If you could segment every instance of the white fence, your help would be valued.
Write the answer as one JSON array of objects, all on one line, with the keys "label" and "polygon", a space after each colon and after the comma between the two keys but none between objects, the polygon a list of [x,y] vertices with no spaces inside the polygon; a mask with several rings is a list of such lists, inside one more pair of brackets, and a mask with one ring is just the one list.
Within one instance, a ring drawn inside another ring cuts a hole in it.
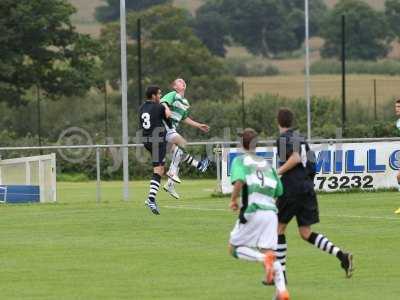
[{"label": "white fence", "polygon": [[[100,150],[102,149],[115,148],[128,148],[143,147],[143,144],[112,144],[110,145],[74,145],[64,146],[60,145],[36,147],[0,147],[0,155],[4,152],[14,150],[22,151],[33,150],[55,150],[59,151],[63,149],[94,149],[96,153],[96,201],[101,201],[101,186],[100,157],[101,159]],[[222,154],[222,149],[227,149],[231,146],[237,147],[239,143],[238,141],[222,141],[205,141],[188,143],[189,146],[197,146],[202,145],[207,147],[209,157],[215,160],[217,171],[217,184],[222,191],[222,184],[225,174],[227,166],[227,157]],[[371,145],[371,143],[381,143],[381,149],[388,149],[389,142],[399,142],[391,145],[393,151],[400,150],[400,138],[361,138],[359,139],[317,139],[308,141],[309,143],[314,145],[314,147],[328,147],[328,149],[334,145],[339,145],[343,144],[343,149],[347,148],[346,144],[353,143],[363,144],[366,146]],[[273,146],[276,141],[270,140],[266,141],[259,141],[259,146]],[[383,164],[379,155],[382,152],[375,152],[376,164],[379,165]],[[392,178],[394,173],[386,173],[382,176],[386,176]],[[397,154],[392,153],[394,158],[397,164]],[[323,184],[328,184],[330,183],[328,179]],[[355,161],[357,165],[363,162]],[[121,191],[122,193],[123,186],[121,182]],[[356,177],[354,180],[359,181]],[[369,167],[365,163],[364,166]],[[346,181],[348,179],[341,179]]]}]

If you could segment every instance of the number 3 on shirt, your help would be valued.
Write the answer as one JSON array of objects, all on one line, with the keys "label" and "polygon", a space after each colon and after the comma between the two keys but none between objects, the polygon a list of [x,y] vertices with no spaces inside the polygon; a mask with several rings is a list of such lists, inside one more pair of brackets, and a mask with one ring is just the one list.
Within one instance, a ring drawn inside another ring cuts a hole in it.
[{"label": "number 3 on shirt", "polygon": [[141,116],[142,121],[143,119],[142,125],[144,129],[150,129],[151,125],[150,118],[150,114],[148,113],[143,113]]}]

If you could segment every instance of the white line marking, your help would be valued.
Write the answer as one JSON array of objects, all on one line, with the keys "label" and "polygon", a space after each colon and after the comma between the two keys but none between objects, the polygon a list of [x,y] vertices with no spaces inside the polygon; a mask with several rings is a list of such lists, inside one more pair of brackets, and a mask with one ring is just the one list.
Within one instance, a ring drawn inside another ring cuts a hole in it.
[{"label": "white line marking", "polygon": [[381,219],[388,220],[399,220],[400,222],[400,217],[393,217],[375,216],[368,216],[350,215],[320,215],[323,217],[333,217],[350,218],[367,219],[374,219],[383,220]]},{"label": "white line marking", "polygon": [[[363,219],[384,220],[395,220],[400,221],[400,217],[395,217],[375,216],[371,216],[351,215],[319,215],[322,217],[329,217],[348,218]],[[166,206],[162,206],[162,208],[173,209],[191,210],[204,211],[230,211],[229,209],[217,208],[206,208],[202,207],[184,206],[178,206],[168,205]]]}]

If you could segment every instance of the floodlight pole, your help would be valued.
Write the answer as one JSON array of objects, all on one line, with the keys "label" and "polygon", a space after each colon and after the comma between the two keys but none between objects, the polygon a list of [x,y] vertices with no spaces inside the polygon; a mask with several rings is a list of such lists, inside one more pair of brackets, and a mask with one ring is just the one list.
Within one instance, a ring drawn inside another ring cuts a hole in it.
[{"label": "floodlight pole", "polygon": [[305,0],[305,74],[305,93],[307,104],[307,139],[311,141],[311,110],[310,87],[310,62],[309,39],[309,1]]},{"label": "floodlight pole", "polygon": [[[122,109],[122,145],[128,145],[128,122],[127,99],[127,70],[126,47],[126,17],[125,0],[120,0],[120,31],[121,53],[121,75]],[[129,179],[128,148],[123,146],[122,150],[123,156],[123,179],[124,183],[123,194],[123,199],[127,202],[129,195]]]},{"label": "floodlight pole", "polygon": [[142,89],[143,91],[142,84],[142,51],[141,42],[142,44],[141,37],[141,20],[142,19],[138,18],[137,23],[137,35],[138,55],[138,108],[141,105],[143,96],[142,95]]},{"label": "floodlight pole", "polygon": [[[38,142],[40,148],[42,146],[41,129],[41,107],[40,88],[38,84],[36,85],[37,91],[37,116],[38,114],[37,121],[37,126]],[[43,151],[40,149],[39,151],[40,155],[43,155]]]},{"label": "floodlight pole", "polygon": [[346,133],[346,30],[345,32],[346,22],[345,15],[342,15],[342,20],[341,24],[342,30],[342,51],[341,55],[342,65],[342,128],[344,136]]}]

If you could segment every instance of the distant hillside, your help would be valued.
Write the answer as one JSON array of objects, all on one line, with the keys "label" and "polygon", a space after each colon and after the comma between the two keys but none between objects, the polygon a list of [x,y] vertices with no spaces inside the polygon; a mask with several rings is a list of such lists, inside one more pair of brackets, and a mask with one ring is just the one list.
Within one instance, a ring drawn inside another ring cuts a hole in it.
[{"label": "distant hillside", "polygon": [[[67,0],[72,4],[79,10],[74,18],[74,22],[78,24],[82,24],[95,23],[94,14],[95,8],[101,5],[106,1],[103,0]],[[207,0],[174,0],[175,5],[187,9],[193,13]],[[383,9],[385,0],[362,0],[368,3],[373,7],[379,9]],[[339,0],[325,0],[326,3],[331,7],[335,5]]]},{"label": "distant hillside", "polygon": [[[363,0],[363,1],[368,3],[371,7],[373,7],[377,9],[382,9],[384,8],[384,4],[385,0]],[[340,0],[325,0],[328,6],[332,7]]]},{"label": "distant hillside", "polygon": [[[94,19],[95,8],[104,4],[105,0],[67,0],[77,8],[77,12],[72,19],[73,23],[78,29],[81,32],[90,34],[97,37],[100,33],[101,24]],[[289,73],[301,73],[303,69],[303,58],[299,58],[297,59],[291,59],[276,61],[271,61],[271,63],[278,66],[283,71]],[[173,0],[176,6],[184,8],[188,10],[193,14],[206,0]],[[261,60],[266,62],[265,58],[255,57],[250,54],[242,47],[228,47],[228,57],[242,57],[253,58],[255,62]],[[384,8],[384,0],[363,0],[375,8],[380,9]],[[394,48],[389,56],[395,58],[400,58],[400,45],[397,43],[393,43]],[[340,0],[324,0],[331,8]],[[319,58],[319,53],[314,51],[312,59],[317,61]],[[315,45],[314,49],[318,49],[322,44],[321,40]],[[310,0],[311,6],[312,4],[312,0]]]}]

